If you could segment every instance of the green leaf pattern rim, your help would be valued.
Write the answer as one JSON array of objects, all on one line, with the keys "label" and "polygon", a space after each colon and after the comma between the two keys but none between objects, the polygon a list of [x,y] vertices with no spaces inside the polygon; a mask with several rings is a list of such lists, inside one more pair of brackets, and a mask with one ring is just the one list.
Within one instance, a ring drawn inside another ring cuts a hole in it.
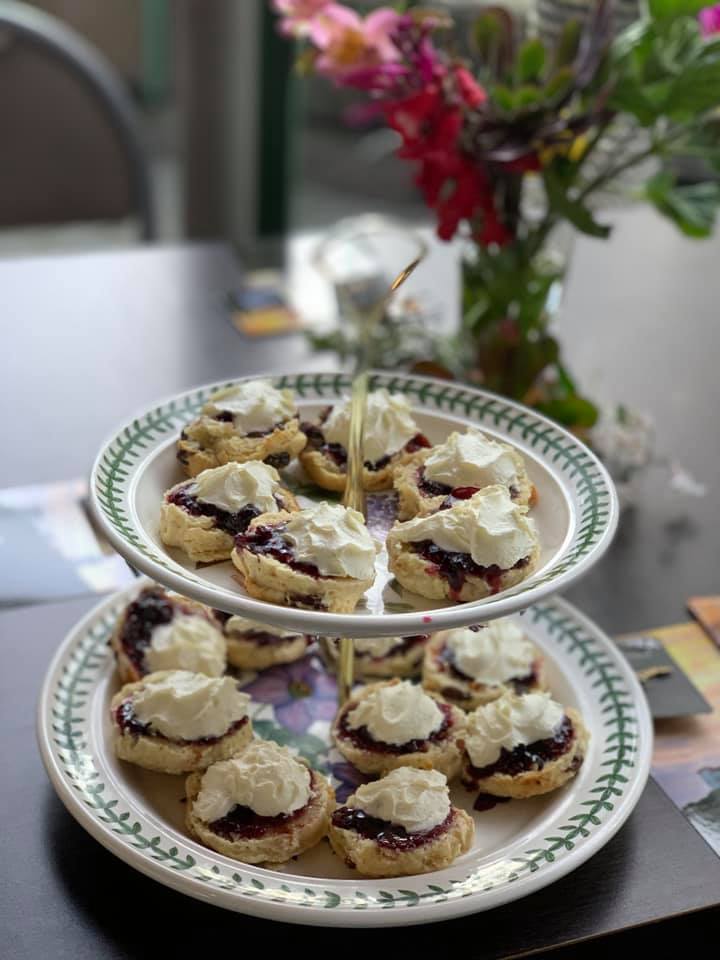
[{"label": "green leaf pattern rim", "polygon": [[[249,874],[244,863],[225,869],[180,846],[164,844],[161,835],[149,835],[141,822],[113,796],[94,761],[90,741],[88,708],[89,692],[109,661],[108,641],[125,594],[99,606],[85,619],[86,629],[75,644],[61,649],[48,673],[40,704],[38,730],[44,760],[52,779],[55,771],[91,818],[117,836],[124,844],[169,872],[248,899],[312,910],[384,910],[455,901],[511,885],[564,860],[579,842],[588,845],[583,860],[595,852],[598,829],[613,818],[616,805],[632,790],[638,798],[648,774],[652,734],[648,711],[639,686],[630,673],[629,684],[619,668],[620,653],[613,656],[591,631],[589,622],[567,602],[557,599],[529,607],[527,614],[533,623],[542,623],[565,656],[574,658],[597,692],[604,716],[600,766],[605,770],[573,804],[552,836],[543,837],[543,845],[523,851],[522,855],[480,867],[444,885],[430,882],[421,876],[383,883],[388,888],[370,892],[348,881],[335,881],[344,892],[325,888],[321,881],[295,880],[289,876],[281,883],[271,872],[256,868]],[[613,825],[612,833],[622,825],[632,806]],[[198,892],[185,888],[185,892],[202,897]],[[597,739],[602,732],[595,729],[592,734]],[[178,886],[168,877],[168,886]]]},{"label": "green leaf pattern rim", "polygon": [[[490,393],[430,378],[377,372],[371,375],[370,390],[383,387],[392,393],[402,393],[431,410],[433,405],[438,412],[460,413],[479,425],[500,428],[509,437],[519,437],[544,456],[561,472],[577,506],[577,523],[573,538],[563,555],[545,572],[504,593],[496,600],[482,602],[486,610],[493,603],[497,615],[511,610],[499,610],[505,599],[520,597],[532,590],[528,603],[550,594],[553,583],[563,577],[563,588],[600,556],[611,540],[617,523],[617,500],[614,487],[600,461],[577,438],[535,411]],[[143,457],[149,446],[181,429],[200,409],[211,393],[252,378],[248,377],[207,385],[163,403],[126,425],[104,445],[93,468],[91,482],[96,508],[114,542],[128,544],[171,575],[205,587],[204,582],[188,570],[179,567],[138,535],[126,508],[129,487],[135,462]],[[289,388],[301,397],[332,398],[350,390],[352,377],[345,373],[280,374],[269,378],[277,389]],[[159,572],[145,569],[146,574],[160,576]]]}]

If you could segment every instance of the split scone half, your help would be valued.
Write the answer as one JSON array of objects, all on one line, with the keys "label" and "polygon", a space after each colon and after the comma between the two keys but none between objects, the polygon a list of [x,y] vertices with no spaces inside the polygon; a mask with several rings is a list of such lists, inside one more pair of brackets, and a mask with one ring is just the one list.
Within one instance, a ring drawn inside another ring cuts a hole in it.
[{"label": "split scone half", "polygon": [[275,468],[259,461],[249,461],[244,463],[231,462],[221,466],[203,471],[194,478],[175,485],[164,494],[160,516],[160,537],[166,545],[180,548],[195,562],[211,563],[229,559],[234,545],[234,539],[237,534],[245,531],[252,519],[262,514],[284,510],[289,512],[299,509],[293,494],[282,486],[281,479]]},{"label": "split scone half", "polygon": [[[420,673],[423,657],[428,635],[414,635],[406,637],[387,637],[367,639],[361,638],[353,640],[354,652],[354,676],[359,679],[368,678],[412,677]],[[330,668],[337,670],[340,656],[339,639],[329,638],[326,643]]]},{"label": "split scone half", "polygon": [[419,515],[427,515],[450,505],[458,499],[464,499],[483,488],[498,484],[506,488],[512,500],[525,507],[535,500],[535,489],[528,476],[523,457],[513,446],[493,440],[477,429],[469,428],[464,435],[454,431],[444,443],[419,452],[413,463],[398,467],[395,472],[394,485],[399,497],[398,518],[403,521]]},{"label": "split scone half", "polygon": [[353,611],[362,595],[374,582],[376,547],[368,531],[362,514],[353,509],[324,502],[292,514],[285,512],[263,515],[253,520],[245,533],[237,536],[231,559],[242,577],[245,588],[251,596],[280,605],[345,613]]},{"label": "split scone half", "polygon": [[474,822],[470,815],[451,804],[446,776],[438,771],[403,767],[391,771],[381,779],[361,786],[333,814],[328,835],[333,849],[348,866],[369,877],[386,878],[415,875],[444,869],[471,848],[474,838]]},{"label": "split scone half", "polygon": [[214,468],[233,461],[242,462],[253,460],[263,461],[275,467],[284,467],[305,447],[306,439],[300,428],[295,401],[291,390],[276,390],[268,379],[259,379],[246,381],[214,393],[203,406],[200,415],[183,429],[177,447],[177,457],[188,476],[194,477],[205,470]]},{"label": "split scone half", "polygon": [[201,604],[167,592],[159,586],[153,585],[144,588],[129,602],[120,615],[110,640],[121,682],[128,683],[137,681],[149,673],[165,670],[184,670],[219,678],[226,670],[226,646],[220,625],[210,609]]},{"label": "split scone half", "polygon": [[423,664],[423,688],[438,694],[466,710],[472,710],[501,696],[508,691],[518,693],[535,692],[543,688],[542,655],[529,640],[515,619],[499,618],[487,624],[439,632],[433,635],[426,646]]},{"label": "split scone half", "polygon": [[215,762],[232,756],[244,747],[252,737],[252,726],[249,714],[250,697],[239,689],[237,681],[230,677],[212,678],[200,674],[177,670],[152,673],[135,683],[126,684],[111,700],[111,710],[115,752],[119,758],[150,770],[172,774],[187,773],[205,768]]},{"label": "split scone half", "polygon": [[479,600],[514,586],[528,577],[535,569],[540,555],[539,541],[534,523],[527,515],[527,508],[514,503],[505,487],[495,484],[430,515],[396,523],[387,537],[389,568],[404,588],[427,599],[448,599],[460,602]]},{"label": "split scone half", "polygon": [[589,734],[577,712],[556,702],[547,691],[522,695],[510,693],[473,711],[468,717],[464,740],[462,779],[466,789],[493,796],[520,799],[548,793],[562,786],[574,777],[582,765],[589,742]]},{"label": "split scone half", "polygon": [[[363,437],[363,485],[365,490],[376,491],[391,488],[396,467],[414,461],[419,453],[431,444],[419,429],[412,416],[410,404],[404,396],[390,394],[383,388],[368,395]],[[303,423],[302,428],[309,442],[299,457],[303,467],[311,480],[324,489],[340,492],[345,490],[350,422],[350,398],[344,398],[338,405],[325,409],[316,423]]]},{"label": "split scone half", "polygon": [[242,670],[257,671],[263,670],[279,664],[287,664],[303,657],[314,640],[313,636],[266,625],[237,616],[232,616],[215,611],[216,617],[222,620],[227,649],[227,659],[232,666]]},{"label": "split scone half", "polygon": [[203,773],[193,773],[186,781],[187,808],[186,821],[189,830],[201,843],[220,853],[246,863],[281,864],[316,845],[326,834],[335,803],[334,792],[327,779],[296,758],[287,748],[270,741],[255,740],[232,759],[213,764]]},{"label": "split scone half", "polygon": [[396,679],[371,684],[354,692],[348,701],[339,710],[332,728],[332,737],[337,748],[347,760],[365,774],[382,774],[402,766],[439,770],[450,779],[458,772],[462,753],[462,739],[465,727],[465,715],[461,710],[430,695],[412,681]]}]

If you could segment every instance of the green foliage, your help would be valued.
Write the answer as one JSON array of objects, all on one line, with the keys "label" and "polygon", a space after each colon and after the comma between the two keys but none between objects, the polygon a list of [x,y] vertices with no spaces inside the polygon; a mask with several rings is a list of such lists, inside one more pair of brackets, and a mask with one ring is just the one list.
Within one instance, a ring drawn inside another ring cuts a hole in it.
[{"label": "green foliage", "polygon": [[709,5],[708,0],[648,0],[648,10],[652,18],[656,20],[671,20],[683,17],[694,17],[705,7]]},{"label": "green foliage", "polygon": [[647,182],[645,189],[646,195],[660,213],[673,221],[685,235],[696,238],[703,238],[711,235],[720,202],[720,182],[704,182],[688,185],[679,185],[672,173],[662,170]]},{"label": "green foliage", "polygon": [[579,199],[571,197],[568,192],[572,180],[571,176],[564,179],[558,174],[557,164],[551,164],[543,169],[543,178],[549,205],[553,212],[572,223],[575,228],[581,232],[594,237],[605,238],[610,234],[610,227],[602,224],[597,221],[588,207]]}]

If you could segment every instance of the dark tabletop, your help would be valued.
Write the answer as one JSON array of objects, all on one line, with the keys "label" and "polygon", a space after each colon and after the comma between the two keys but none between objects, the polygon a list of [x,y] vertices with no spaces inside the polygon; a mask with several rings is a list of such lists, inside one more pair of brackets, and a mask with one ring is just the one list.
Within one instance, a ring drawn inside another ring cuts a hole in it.
[{"label": "dark tabletop", "polygon": [[[705,498],[684,497],[670,487],[667,471],[658,465],[643,477],[638,508],[624,515],[617,539],[604,560],[569,595],[607,630],[621,632],[682,619],[687,595],[720,592],[717,518],[720,513],[717,359],[720,355],[718,241],[698,245],[680,239],[652,215],[634,212],[617,218],[620,227],[610,244],[582,240],[577,246],[561,331],[574,372],[589,391],[612,402],[622,401],[653,414],[660,454],[677,460],[708,488]],[[5,400],[1,431],[0,486],[67,479],[85,475],[101,441],[115,425],[145,403],[202,382],[268,370],[331,366],[330,360],[309,356],[299,336],[246,343],[230,327],[223,301],[240,277],[225,247],[200,247],[0,262],[4,337],[2,391]],[[167,955],[194,955],[211,940],[258,932],[267,946],[338,947],[337,932],[294,928],[236,916],[181,897],[129,869],[87,836],[64,810],[45,777],[33,740],[34,704],[49,656],[91,600],[0,613],[5,668],[0,673],[4,828],[1,832],[0,954],[15,958],[144,956],[145,918],[161,931]],[[420,944],[419,937],[441,949],[448,937],[477,947],[470,955],[508,956],[701,909],[720,899],[720,862],[652,781],[630,821],[610,844],[583,867],[545,891],[487,914],[413,931],[354,932],[360,946]]]}]

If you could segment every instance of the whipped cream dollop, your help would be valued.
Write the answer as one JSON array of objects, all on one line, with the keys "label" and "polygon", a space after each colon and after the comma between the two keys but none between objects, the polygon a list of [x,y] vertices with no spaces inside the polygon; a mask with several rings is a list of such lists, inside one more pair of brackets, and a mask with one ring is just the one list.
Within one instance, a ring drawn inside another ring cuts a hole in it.
[{"label": "whipped cream dollop", "polygon": [[527,745],[552,737],[565,716],[564,708],[546,692],[526,694],[521,696],[508,692],[496,700],[479,707],[469,715],[464,739],[467,752],[473,765],[479,768],[495,763],[499,759],[502,749],[509,751],[520,745]]},{"label": "whipped cream dollop", "polygon": [[322,576],[340,576],[358,579],[373,579],[376,548],[367,528],[362,514],[354,509],[322,502],[294,513],[283,529],[283,535],[293,546],[297,561],[314,564]]},{"label": "whipped cream dollop", "polygon": [[531,671],[536,654],[535,649],[516,622],[509,618],[500,618],[477,630],[464,628],[448,631],[445,637],[445,647],[451,652],[454,665],[466,676],[479,683],[490,685],[498,685],[514,678],[525,678]]},{"label": "whipped cream dollop", "polygon": [[169,623],[158,625],[152,629],[150,647],[145,651],[144,661],[149,671],[181,670],[199,673],[212,677],[219,677],[224,673],[226,664],[226,650],[224,637],[218,627],[200,615],[180,615],[176,614]]},{"label": "whipped cream dollop", "polygon": [[[380,638],[359,638],[353,639],[353,643],[354,651],[356,656],[375,658],[380,658],[385,656],[395,647],[402,643],[403,638],[397,637],[382,637]],[[331,641],[331,650],[336,657],[339,656],[340,648],[340,640],[334,637]]]},{"label": "whipped cream dollop", "polygon": [[478,430],[468,430],[464,435],[454,431],[443,444],[434,447],[424,463],[424,474],[426,479],[453,487],[469,486],[481,488],[498,483],[507,487],[517,483],[523,466],[520,456],[511,446],[493,440]]},{"label": "whipped cream dollop", "polygon": [[418,517],[395,525],[391,532],[392,538],[405,542],[432,541],[444,551],[470,554],[473,560],[480,566],[498,565],[503,571],[512,568],[516,563],[532,554],[537,544],[537,534],[534,523],[526,514],[526,508],[513,503],[505,486],[493,485],[483,489],[467,500],[458,501],[451,507],[426,517]]},{"label": "whipped cream dollop", "polygon": [[292,392],[286,389],[276,390],[268,379],[248,381],[212,396],[203,409],[209,415],[228,412],[232,414],[234,429],[242,434],[269,431],[277,425],[296,416],[296,407]]},{"label": "whipped cream dollop", "polygon": [[396,684],[381,685],[370,691],[347,715],[347,725],[354,730],[364,726],[372,738],[385,743],[400,745],[416,739],[425,740],[442,726],[444,716],[436,701],[426,694],[421,687],[407,680]]},{"label": "whipped cream dollop", "polygon": [[416,769],[409,767],[401,767],[391,771],[381,779],[358,787],[354,795],[348,798],[347,805],[362,810],[370,816],[402,827],[409,833],[424,833],[444,822],[450,813],[451,805],[446,776],[437,771]]},{"label": "whipped cream dollop", "polygon": [[281,628],[267,625],[235,615],[225,622],[224,628],[226,633],[230,635],[238,635],[241,639],[243,634],[258,633],[264,633],[279,637],[296,637],[301,635],[299,631],[295,631],[285,630]]},{"label": "whipped cream dollop", "polygon": [[[390,395],[386,389],[380,389],[368,395],[363,441],[363,452],[364,460],[374,463],[386,456],[399,452],[419,431],[417,425],[413,419],[409,402],[403,395]],[[349,440],[350,418],[350,398],[344,398],[341,402],[335,405],[322,426],[322,432],[327,442],[340,444],[347,449]]]},{"label": "whipped cream dollop", "polygon": [[278,506],[275,500],[275,493],[280,489],[280,478],[275,468],[258,461],[249,461],[244,463],[231,462],[219,467],[206,470],[198,474],[190,488],[190,493],[199,500],[231,513],[236,513],[249,504],[256,506],[261,512],[277,512]]},{"label": "whipped cream dollop", "polygon": [[236,806],[248,807],[259,816],[274,817],[291,814],[306,806],[311,796],[311,777],[309,769],[292,755],[288,749],[271,741],[254,740],[234,759],[216,763],[209,767],[203,775],[199,793],[193,804],[193,812],[204,822],[211,823],[225,816]]},{"label": "whipped cream dollop", "polygon": [[202,738],[223,736],[233,724],[247,716],[250,700],[250,696],[238,690],[237,681],[229,677],[214,678],[181,670],[150,674],[143,679],[143,686],[132,695],[133,709],[138,720],[144,724],[149,724],[154,731],[170,739],[181,740],[197,740]]}]

